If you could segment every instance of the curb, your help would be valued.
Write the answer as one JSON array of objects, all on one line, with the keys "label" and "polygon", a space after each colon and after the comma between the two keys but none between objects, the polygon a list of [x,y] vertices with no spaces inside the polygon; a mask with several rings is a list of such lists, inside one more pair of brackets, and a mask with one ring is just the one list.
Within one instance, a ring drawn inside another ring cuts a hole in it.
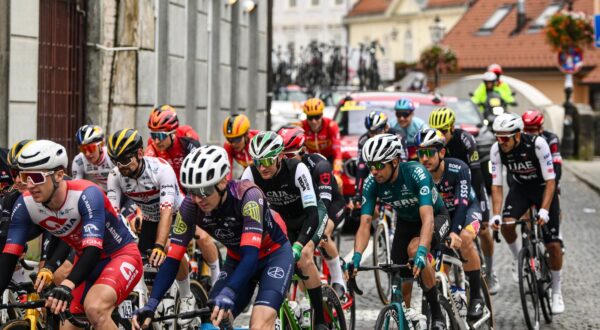
[{"label": "curb", "polygon": [[597,183],[592,181],[588,178],[582,175],[575,170],[570,167],[572,166],[563,166],[563,168],[568,170],[571,173],[578,179],[584,183],[593,190],[597,193],[600,194],[600,185]]}]

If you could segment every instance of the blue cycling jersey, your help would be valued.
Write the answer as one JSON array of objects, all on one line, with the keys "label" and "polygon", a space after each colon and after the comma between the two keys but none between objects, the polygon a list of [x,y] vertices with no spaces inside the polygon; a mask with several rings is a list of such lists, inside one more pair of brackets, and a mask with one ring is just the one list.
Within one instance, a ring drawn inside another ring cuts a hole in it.
[{"label": "blue cycling jersey", "polygon": [[415,116],[414,115],[410,124],[407,128],[403,128],[397,123],[394,124],[393,128],[398,131],[399,135],[403,136],[406,140],[407,146],[414,146],[414,139],[420,130],[429,126],[421,119]]}]

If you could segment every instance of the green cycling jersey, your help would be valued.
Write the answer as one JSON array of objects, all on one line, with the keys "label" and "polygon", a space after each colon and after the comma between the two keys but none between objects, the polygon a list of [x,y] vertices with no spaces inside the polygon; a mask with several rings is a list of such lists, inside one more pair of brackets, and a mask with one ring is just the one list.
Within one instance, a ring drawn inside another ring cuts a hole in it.
[{"label": "green cycling jersey", "polygon": [[434,211],[435,216],[444,208],[442,199],[440,198],[430,174],[424,166],[417,162],[407,162],[405,163],[399,163],[399,175],[395,181],[383,184],[377,183],[372,175],[367,178],[363,190],[361,212],[362,215],[373,215],[377,199],[395,208],[398,213],[399,220],[410,222],[421,222],[419,210],[420,206],[432,206]]},{"label": "green cycling jersey", "polygon": [[[502,81],[494,86],[494,91],[499,94],[499,95],[505,103],[510,104],[515,102],[511,89],[507,83]],[[487,100],[487,93],[485,83],[481,83],[474,92],[472,98],[471,97],[472,102],[478,105],[484,104]],[[483,107],[479,105],[480,111],[483,111]]]}]

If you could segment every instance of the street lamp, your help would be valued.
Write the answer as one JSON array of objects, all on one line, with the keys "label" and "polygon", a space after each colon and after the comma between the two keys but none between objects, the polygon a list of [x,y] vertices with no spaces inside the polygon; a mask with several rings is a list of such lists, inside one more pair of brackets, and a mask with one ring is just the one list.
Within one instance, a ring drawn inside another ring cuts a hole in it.
[{"label": "street lamp", "polygon": [[[431,25],[429,27],[432,43],[436,46],[438,46],[442,39],[443,39],[446,27],[442,23],[440,17],[436,15],[434,19],[434,23]],[[434,86],[436,90],[439,85],[439,56],[436,60],[436,64],[434,72]]]},{"label": "street lamp", "polygon": [[245,0],[242,4],[243,7],[245,12],[249,13],[253,11],[257,6],[256,2],[251,0]]}]

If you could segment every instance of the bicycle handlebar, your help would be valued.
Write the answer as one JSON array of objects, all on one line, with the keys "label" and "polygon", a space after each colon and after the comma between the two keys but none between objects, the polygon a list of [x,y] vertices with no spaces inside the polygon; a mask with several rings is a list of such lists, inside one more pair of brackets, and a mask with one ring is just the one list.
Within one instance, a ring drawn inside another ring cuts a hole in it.
[{"label": "bicycle handlebar", "polygon": [[25,259],[19,259],[19,261],[20,265],[26,270],[31,271],[35,268],[33,266],[29,266],[26,262]]},{"label": "bicycle handlebar", "polygon": [[205,307],[200,309],[187,312],[169,315],[164,316],[156,318],[154,318],[152,322],[159,322],[167,320],[176,319],[186,319],[203,316],[209,315],[211,312],[211,308],[209,307]]},{"label": "bicycle handlebar", "polygon": [[[380,264],[376,266],[360,266],[355,270],[362,271],[379,270],[383,271],[387,273],[396,273],[402,270],[407,269],[411,269],[411,264],[410,263],[401,265],[397,264]],[[354,277],[350,274],[351,276],[348,282],[348,285],[351,291],[352,291],[359,295],[363,295],[363,291],[359,288],[356,282],[356,277]]]},{"label": "bicycle handlebar", "polygon": [[[36,300],[23,302],[4,304],[0,305],[0,309],[14,308],[21,309],[32,309],[41,308],[45,307],[46,299],[40,299]],[[61,312],[58,316],[62,321],[67,320],[74,326],[80,328],[85,328],[88,326],[88,322],[81,321],[76,318],[67,308],[64,312]]]}]

